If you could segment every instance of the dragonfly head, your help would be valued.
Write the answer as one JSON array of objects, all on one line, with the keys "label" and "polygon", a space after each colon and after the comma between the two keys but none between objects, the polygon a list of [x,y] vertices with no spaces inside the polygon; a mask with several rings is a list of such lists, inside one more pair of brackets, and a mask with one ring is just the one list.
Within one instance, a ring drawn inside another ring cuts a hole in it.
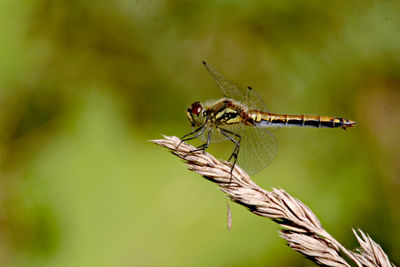
[{"label": "dragonfly head", "polygon": [[189,106],[186,113],[187,117],[190,122],[192,126],[192,127],[199,126],[203,125],[205,121],[205,111],[203,106],[199,101],[195,102]]}]

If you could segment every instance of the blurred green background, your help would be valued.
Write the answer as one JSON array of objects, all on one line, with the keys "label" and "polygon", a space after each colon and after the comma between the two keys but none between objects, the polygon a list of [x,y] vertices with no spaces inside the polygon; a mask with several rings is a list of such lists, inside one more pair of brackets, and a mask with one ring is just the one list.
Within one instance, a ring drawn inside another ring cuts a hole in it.
[{"label": "blurred green background", "polygon": [[[232,204],[233,230],[226,231],[226,199],[216,186],[187,170],[179,160],[147,140],[160,138],[160,134],[183,136],[191,130],[185,116],[186,107],[194,101],[222,97],[201,61],[206,60],[232,81],[257,89],[273,113],[334,115],[358,121],[356,127],[345,131],[338,129],[284,129],[275,133],[280,142],[277,157],[267,169],[252,177],[261,186],[269,190],[272,186],[285,189],[308,205],[318,216],[324,227],[347,248],[358,247],[350,229],[360,227],[381,245],[395,263],[400,264],[400,12],[400,1],[141,1],[0,0],[0,266],[314,266],[304,257],[288,248],[278,236],[278,227],[271,221],[255,216],[242,207]],[[217,144],[209,150],[225,158],[232,149],[229,145]]]}]

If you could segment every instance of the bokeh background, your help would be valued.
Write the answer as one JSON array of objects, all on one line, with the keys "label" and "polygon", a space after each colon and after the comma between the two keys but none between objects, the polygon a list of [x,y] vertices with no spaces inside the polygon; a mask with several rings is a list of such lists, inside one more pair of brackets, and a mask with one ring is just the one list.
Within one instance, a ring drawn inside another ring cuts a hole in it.
[{"label": "bokeh background", "polygon": [[[280,187],[302,200],[318,215],[324,227],[347,248],[358,247],[350,229],[360,227],[381,245],[395,263],[400,264],[400,12],[399,1],[181,1],[118,0],[114,1],[26,0],[0,0],[0,266],[314,266],[301,255],[289,249],[278,235],[278,227],[270,221],[256,216],[232,203],[233,227],[231,231],[226,230],[226,197],[211,183],[188,171],[179,160],[147,140],[160,138],[160,134],[183,136],[191,130],[185,116],[186,106],[195,101],[221,97],[220,92],[200,62],[205,59],[232,81],[257,89],[273,113],[336,115],[357,121],[356,127],[345,131],[338,129],[285,129],[275,132],[279,142],[278,156],[269,167],[252,178],[263,188]],[[217,144],[209,150],[224,159],[231,151],[229,144]]]}]

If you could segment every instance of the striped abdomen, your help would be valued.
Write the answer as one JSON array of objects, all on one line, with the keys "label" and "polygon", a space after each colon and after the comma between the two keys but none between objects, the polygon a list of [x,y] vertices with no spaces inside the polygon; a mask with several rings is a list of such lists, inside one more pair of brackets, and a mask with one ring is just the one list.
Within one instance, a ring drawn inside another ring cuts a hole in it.
[{"label": "striped abdomen", "polygon": [[310,115],[291,115],[268,113],[256,110],[251,110],[246,113],[252,120],[252,125],[259,127],[289,127],[293,126],[298,127],[304,127],[327,128],[333,128],[340,127],[344,129],[354,126],[355,122],[350,120],[330,116]]}]

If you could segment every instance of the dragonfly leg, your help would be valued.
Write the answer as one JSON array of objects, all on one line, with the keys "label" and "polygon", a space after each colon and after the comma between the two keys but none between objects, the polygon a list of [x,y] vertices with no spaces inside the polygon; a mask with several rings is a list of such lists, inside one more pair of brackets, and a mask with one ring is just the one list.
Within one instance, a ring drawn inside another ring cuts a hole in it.
[{"label": "dragonfly leg", "polygon": [[[187,134],[180,138],[181,140],[181,141],[175,149],[176,149],[180,146],[182,142],[194,139],[200,136],[205,130],[206,128],[204,123],[203,125],[196,129],[192,132],[188,134]],[[193,135],[195,135],[191,137],[187,137],[190,136]]]},{"label": "dragonfly leg", "polygon": [[201,145],[194,150],[191,151],[187,154],[191,153],[203,150],[203,151],[207,149],[209,146],[211,139],[211,130],[209,130],[208,133],[207,140],[205,144]]},{"label": "dragonfly leg", "polygon": [[194,139],[195,138],[185,138],[196,133],[200,131],[204,126],[202,126],[196,129],[192,132],[181,137],[180,139],[183,141]]},{"label": "dragonfly leg", "polygon": [[[238,134],[232,132],[225,129],[221,129],[220,127],[220,130],[221,134],[222,134],[235,144],[235,146],[233,150],[233,152],[228,160],[230,162],[233,157],[233,162],[230,173],[232,174],[234,166],[236,165],[237,160],[240,149],[241,136]],[[238,140],[235,140],[232,136],[238,137]],[[231,136],[229,135],[233,135]]]}]

